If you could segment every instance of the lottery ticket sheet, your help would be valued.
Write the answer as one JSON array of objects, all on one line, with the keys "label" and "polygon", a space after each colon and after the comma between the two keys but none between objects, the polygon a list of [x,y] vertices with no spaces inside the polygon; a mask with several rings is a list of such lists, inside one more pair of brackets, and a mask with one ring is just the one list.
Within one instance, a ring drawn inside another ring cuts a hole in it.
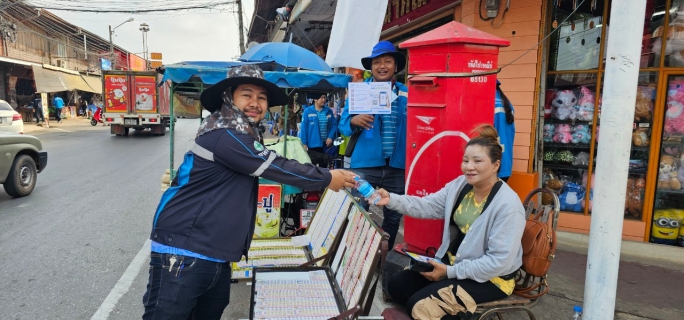
[{"label": "lottery ticket sheet", "polygon": [[330,319],[342,313],[339,302],[336,297],[331,279],[325,269],[310,270],[296,270],[289,268],[256,270],[253,282],[252,315],[254,320],[273,320],[277,319],[288,320]]}]

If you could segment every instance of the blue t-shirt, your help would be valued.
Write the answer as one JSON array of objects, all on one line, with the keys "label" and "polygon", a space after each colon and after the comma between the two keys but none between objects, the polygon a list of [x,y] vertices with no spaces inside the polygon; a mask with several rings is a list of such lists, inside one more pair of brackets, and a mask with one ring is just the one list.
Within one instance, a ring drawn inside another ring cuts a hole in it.
[{"label": "blue t-shirt", "polygon": [[318,118],[319,126],[319,130],[321,141],[325,142],[327,140],[328,134],[328,116],[327,111],[324,107],[321,111],[316,110],[316,111]]},{"label": "blue t-shirt", "polygon": [[64,102],[61,97],[55,97],[54,100],[54,104],[55,108],[60,109],[64,107]]}]

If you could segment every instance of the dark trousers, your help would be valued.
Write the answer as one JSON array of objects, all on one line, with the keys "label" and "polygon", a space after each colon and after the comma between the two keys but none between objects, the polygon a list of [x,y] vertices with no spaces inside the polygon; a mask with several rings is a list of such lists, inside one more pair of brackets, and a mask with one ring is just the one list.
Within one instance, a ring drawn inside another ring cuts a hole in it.
[{"label": "dark trousers", "polygon": [[[387,165],[382,167],[367,168],[351,169],[351,170],[376,188],[382,188],[392,193],[403,195],[405,190],[405,170],[391,167]],[[383,219],[381,228],[389,234],[389,248],[393,247],[400,224],[402,215],[396,211],[383,207]],[[353,189],[351,194],[355,197],[364,198],[357,190]],[[361,205],[368,211],[369,205],[365,200],[361,200]]]},{"label": "dark trousers", "polygon": [[38,108],[34,108],[34,115],[37,123],[45,122],[43,110],[42,106]]},{"label": "dark trousers", "polygon": [[57,122],[58,120],[58,122],[62,120],[61,114],[63,109],[64,108],[56,108],[55,111],[55,118]]},{"label": "dark trousers", "polygon": [[[389,278],[387,290],[392,299],[397,303],[405,307],[410,316],[414,305],[419,301],[428,297],[433,296],[439,298],[438,290],[453,285],[454,296],[456,296],[457,287],[460,286],[479,304],[502,299],[508,296],[491,282],[480,283],[469,279],[464,280],[450,279],[434,282],[428,280],[419,273],[414,271],[405,270]],[[468,319],[469,315],[452,316],[448,315],[441,318],[444,320],[449,319]],[[457,297],[457,301],[462,305],[462,301]]]},{"label": "dark trousers", "polygon": [[325,151],[323,147],[320,147],[316,148],[308,148],[307,152],[312,161],[313,164],[323,168],[328,168],[328,166],[330,158],[329,156]]},{"label": "dark trousers", "polygon": [[[143,320],[164,320],[168,319],[177,320],[199,319],[219,320],[229,301],[230,295],[231,275],[232,271],[230,263],[218,263],[180,255],[162,254],[151,252],[149,279],[146,292],[143,297],[144,310]],[[169,263],[175,259],[174,264]]]}]

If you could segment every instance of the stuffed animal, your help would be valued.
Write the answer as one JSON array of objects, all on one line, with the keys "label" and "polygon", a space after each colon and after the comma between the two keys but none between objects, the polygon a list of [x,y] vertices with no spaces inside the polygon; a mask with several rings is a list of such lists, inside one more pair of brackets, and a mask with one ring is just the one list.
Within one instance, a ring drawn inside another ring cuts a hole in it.
[{"label": "stuffed animal", "polygon": [[572,143],[579,143],[586,144],[590,143],[591,139],[591,135],[589,131],[589,127],[585,125],[579,124],[581,125],[576,125],[573,130],[572,139]]},{"label": "stuffed animal", "polygon": [[553,138],[555,133],[555,125],[553,124],[544,124],[543,141],[546,142],[553,142]]},{"label": "stuffed animal", "polygon": [[[545,186],[545,188],[550,190],[557,195],[559,195],[561,190],[563,186],[563,184],[560,180],[553,178],[555,179],[550,179],[546,181]],[[549,205],[553,203],[553,197],[547,193],[543,193],[542,196],[542,204],[545,205]]]},{"label": "stuffed animal", "polygon": [[635,121],[649,121],[652,117],[653,107],[654,107],[653,103],[654,93],[655,93],[654,88],[645,86],[637,86],[637,94],[635,108]]},{"label": "stuffed animal", "polygon": [[594,116],[595,98],[594,94],[586,87],[582,86],[580,90],[580,97],[578,101],[576,114],[576,119],[582,121],[592,121]]},{"label": "stuffed animal", "polygon": [[570,90],[562,90],[557,93],[555,98],[552,103],[553,107],[555,107],[554,113],[554,117],[559,120],[570,120],[574,121],[576,118],[576,110],[575,106],[577,102],[577,99],[574,93]]},{"label": "stuffed animal", "polygon": [[563,191],[559,197],[560,203],[560,209],[564,211],[572,211],[579,212],[582,210],[581,201],[584,197],[585,193],[582,187],[576,183],[572,182],[567,182],[563,188]]},{"label": "stuffed animal", "polygon": [[550,89],[546,91],[545,97],[544,114],[544,118],[546,119],[550,119],[555,109],[553,105],[553,102],[556,97],[556,90]]},{"label": "stuffed animal", "polygon": [[600,126],[597,125],[596,128],[595,138],[597,143],[598,143],[599,135]]},{"label": "stuffed animal", "polygon": [[571,126],[568,124],[558,124],[555,129],[555,133],[553,137],[553,141],[557,143],[570,143],[572,140],[572,133],[571,135],[572,130]]},{"label": "stuffed animal", "polygon": [[680,222],[679,225],[680,225],[679,236],[677,242],[679,246],[684,246],[684,210],[680,209],[668,209],[677,216]]},{"label": "stuffed animal", "polygon": [[679,134],[684,133],[684,82],[673,81],[669,83],[668,94],[668,99],[667,106],[664,129],[668,135]]},{"label": "stuffed animal", "polygon": [[567,150],[564,150],[556,152],[555,157],[555,161],[561,164],[570,164],[574,161],[575,157],[571,151]]},{"label": "stuffed animal", "polygon": [[634,184],[628,186],[627,196],[628,206],[627,211],[632,217],[639,218],[641,217],[643,209],[643,204],[645,185],[645,178],[639,178],[634,180]]},{"label": "stuffed animal", "polygon": [[681,184],[677,178],[677,167],[673,156],[667,155],[662,155],[659,170],[659,174],[657,188],[660,189],[673,189],[677,190],[681,189]]},{"label": "stuffed animal", "polygon": [[591,185],[590,189],[587,185],[588,181],[588,176],[587,172],[584,172],[582,179],[582,184],[584,188],[590,190],[590,196],[586,197],[581,200],[581,204],[582,208],[586,208],[588,206],[590,211],[592,210],[593,202],[593,191],[595,178],[595,174],[592,174]]},{"label": "stuffed animal", "polygon": [[661,209],[655,211],[653,215],[653,223],[651,233],[650,241],[654,243],[674,245],[677,241],[679,234],[679,226],[682,222],[677,212],[673,212],[673,210],[665,210]]},{"label": "stuffed animal", "polygon": [[543,156],[543,161],[545,162],[549,162],[551,163],[555,161],[555,157],[556,151],[552,150],[548,151],[546,151]]},{"label": "stuffed animal", "polygon": [[637,128],[639,129],[635,129],[632,135],[632,140],[634,145],[639,147],[644,146],[648,146],[650,142],[649,136],[648,134],[648,130],[644,128]]}]

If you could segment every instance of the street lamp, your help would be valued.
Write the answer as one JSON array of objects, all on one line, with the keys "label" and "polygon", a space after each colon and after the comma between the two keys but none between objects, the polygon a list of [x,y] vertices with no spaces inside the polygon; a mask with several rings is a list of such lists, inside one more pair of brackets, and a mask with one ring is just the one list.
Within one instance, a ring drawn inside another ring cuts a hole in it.
[{"label": "street lamp", "polygon": [[110,60],[112,60],[112,63],[115,65],[114,61],[113,63],[114,57],[113,43],[112,36],[113,34],[115,29],[126,23],[134,21],[134,18],[132,17],[113,28],[109,24],[109,30],[110,50]]},{"label": "street lamp", "polygon": [[146,66],[147,64],[148,59],[147,38],[147,32],[150,31],[149,25],[145,23],[141,23],[140,26],[139,30],[142,31],[143,41],[143,46],[144,58],[146,62]]}]

